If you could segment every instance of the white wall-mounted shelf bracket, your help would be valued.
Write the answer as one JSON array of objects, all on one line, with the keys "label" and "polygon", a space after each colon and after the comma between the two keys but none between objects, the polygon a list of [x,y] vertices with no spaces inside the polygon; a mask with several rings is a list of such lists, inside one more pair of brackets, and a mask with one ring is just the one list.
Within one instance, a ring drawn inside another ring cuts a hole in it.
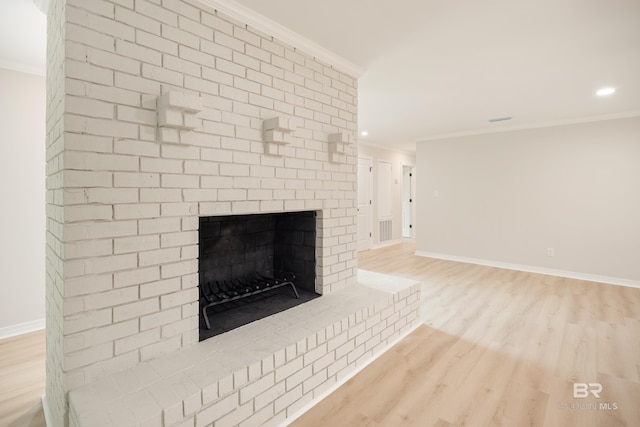
[{"label": "white wall-mounted shelf bracket", "polygon": [[271,155],[279,156],[283,154],[282,147],[293,142],[293,133],[295,129],[292,119],[284,116],[277,116],[263,121],[263,140],[265,144],[265,153]]},{"label": "white wall-mounted shelf bracket", "polygon": [[329,150],[329,161],[336,163],[346,163],[346,146],[351,143],[355,142],[355,136],[351,133],[344,132],[335,133],[329,134],[328,140]]},{"label": "white wall-mounted shelf bracket", "polygon": [[199,96],[185,93],[180,91],[172,90],[158,97],[156,105],[158,118],[158,138],[160,142],[181,143],[187,134],[200,126],[200,119],[197,118],[197,114],[203,109],[202,100]]}]

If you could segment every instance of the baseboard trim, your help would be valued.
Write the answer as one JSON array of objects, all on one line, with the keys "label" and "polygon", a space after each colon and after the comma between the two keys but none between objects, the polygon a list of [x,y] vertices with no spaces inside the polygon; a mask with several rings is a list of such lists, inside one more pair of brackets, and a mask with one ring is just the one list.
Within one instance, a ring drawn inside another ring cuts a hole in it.
[{"label": "baseboard trim", "polygon": [[416,251],[414,255],[425,257],[467,263],[520,271],[542,274],[581,280],[635,288],[640,288],[640,281],[613,277],[596,275],[570,271],[554,269],[525,265],[507,263],[495,261],[457,256],[423,251]]},{"label": "baseboard trim", "polygon": [[6,327],[0,328],[0,340],[44,329],[45,327],[45,318],[10,326]]},{"label": "baseboard trim", "polygon": [[395,245],[401,243],[402,243],[402,239],[396,239],[388,241],[387,241],[375,244],[376,245],[373,245],[371,249],[378,249],[389,246]]},{"label": "baseboard trim", "polygon": [[51,415],[49,407],[47,402],[46,395],[47,394],[43,394],[41,398],[41,400],[43,411],[45,423],[45,427],[49,427],[53,425],[51,421]]},{"label": "baseboard trim", "polygon": [[323,400],[368,366],[384,354],[391,348],[405,338],[423,324],[419,319],[415,325],[386,346],[378,353],[365,363],[346,376],[323,393],[317,398],[307,404],[297,411],[290,417],[287,418],[279,427],[284,427],[288,426]]}]

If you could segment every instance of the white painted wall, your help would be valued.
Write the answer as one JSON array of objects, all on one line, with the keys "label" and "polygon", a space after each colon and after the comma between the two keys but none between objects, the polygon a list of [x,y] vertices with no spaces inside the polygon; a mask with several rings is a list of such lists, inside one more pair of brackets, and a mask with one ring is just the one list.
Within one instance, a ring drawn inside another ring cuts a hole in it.
[{"label": "white painted wall", "polygon": [[45,81],[43,77],[0,68],[0,126],[2,138],[0,145],[0,260],[0,335],[19,329],[20,325],[44,319],[45,245]]},{"label": "white painted wall", "polygon": [[378,161],[390,162],[392,166],[391,200],[387,202],[391,205],[392,209],[393,231],[392,241],[398,241],[402,239],[402,165],[416,165],[416,160],[414,155],[404,152],[385,149],[370,145],[360,142],[358,146],[358,156],[370,156],[373,161],[373,183],[374,187],[372,192],[373,196],[373,242],[374,246],[380,242],[378,234],[378,214],[381,212],[378,188]]},{"label": "white painted wall", "polygon": [[[418,186],[418,213],[417,248],[419,252],[529,266],[640,282],[640,117],[464,137],[419,143],[417,148]],[[554,248],[555,256],[547,257],[547,248]]]}]

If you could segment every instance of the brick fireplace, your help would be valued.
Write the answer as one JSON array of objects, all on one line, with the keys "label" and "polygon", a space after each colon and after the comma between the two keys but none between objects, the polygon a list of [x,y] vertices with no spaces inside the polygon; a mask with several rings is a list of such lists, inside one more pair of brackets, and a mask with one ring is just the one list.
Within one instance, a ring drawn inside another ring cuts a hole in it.
[{"label": "brick fireplace", "polygon": [[[281,420],[293,411],[293,407],[261,409],[254,399],[255,392],[284,386],[272,399],[286,395],[298,408],[361,363],[413,324],[417,314],[416,286],[391,297],[358,289],[356,251],[356,181],[357,79],[207,5],[206,0],[50,0],[48,16],[47,89],[47,366],[46,409],[51,425],[130,425],[122,422],[105,423],[111,418],[95,408],[95,401],[107,402],[109,396],[127,396],[138,405],[127,421],[134,425],[211,425],[217,415],[233,413],[237,423],[252,416]],[[287,335],[296,339],[293,351],[286,342],[281,349],[256,347],[239,359],[219,349],[234,349],[234,339],[262,336],[250,325],[199,344],[199,228],[203,217],[277,213],[312,211],[315,217],[315,293],[335,297],[308,309],[327,314],[325,323]],[[155,391],[175,380],[170,369],[187,357],[196,365],[215,354],[221,362],[198,376],[209,382],[194,386],[183,376],[164,397],[140,397],[144,384]],[[284,372],[307,376],[307,386],[286,390]],[[91,405],[103,420],[87,422],[84,410]],[[319,349],[332,355],[334,365],[308,365],[326,357]],[[352,352],[337,355],[343,336]],[[358,292],[369,296],[345,309]]]}]

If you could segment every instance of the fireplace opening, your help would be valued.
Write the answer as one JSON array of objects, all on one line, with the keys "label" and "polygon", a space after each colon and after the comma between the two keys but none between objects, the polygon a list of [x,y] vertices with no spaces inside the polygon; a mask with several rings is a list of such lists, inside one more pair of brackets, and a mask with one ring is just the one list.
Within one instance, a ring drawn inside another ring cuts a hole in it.
[{"label": "fireplace opening", "polygon": [[303,303],[319,296],[315,291],[316,277],[316,211],[201,217],[199,221],[199,245],[200,341],[225,332]]}]

